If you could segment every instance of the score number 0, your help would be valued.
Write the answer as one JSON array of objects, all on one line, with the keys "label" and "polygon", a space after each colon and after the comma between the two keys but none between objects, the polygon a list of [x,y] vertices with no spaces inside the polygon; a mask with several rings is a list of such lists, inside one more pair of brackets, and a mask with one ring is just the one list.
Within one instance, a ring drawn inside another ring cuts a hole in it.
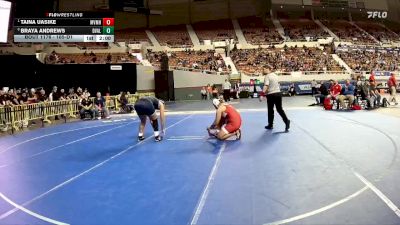
[{"label": "score number 0", "polygon": [[103,18],[103,26],[114,26],[114,18]]}]

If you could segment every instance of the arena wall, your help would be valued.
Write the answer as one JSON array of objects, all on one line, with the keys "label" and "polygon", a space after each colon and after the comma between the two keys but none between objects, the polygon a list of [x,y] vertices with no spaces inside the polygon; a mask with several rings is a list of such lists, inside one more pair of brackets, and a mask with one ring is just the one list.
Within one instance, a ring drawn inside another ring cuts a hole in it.
[{"label": "arena wall", "polygon": [[192,23],[202,21],[211,20],[215,20],[229,18],[228,1],[226,0],[213,0],[215,1],[194,2],[191,3],[191,7]]},{"label": "arena wall", "polygon": [[154,68],[152,67],[147,66],[137,65],[137,89],[139,92],[142,91],[153,91],[154,89]]},{"label": "arena wall", "polygon": [[141,14],[126,12],[116,12],[114,13],[115,23],[115,30],[130,28],[139,28],[146,27],[147,25],[147,20],[145,15]]},{"label": "arena wall", "polygon": [[108,1],[102,0],[59,0],[59,10],[63,12],[85,11],[93,11],[95,5],[98,5],[106,3],[108,4]]},{"label": "arena wall", "polygon": [[189,24],[190,22],[190,17],[189,6],[188,1],[177,0],[173,2],[157,1],[149,1],[149,8],[152,10],[158,10],[162,11],[162,15],[151,15],[149,18],[149,26],[151,27],[168,25]]}]

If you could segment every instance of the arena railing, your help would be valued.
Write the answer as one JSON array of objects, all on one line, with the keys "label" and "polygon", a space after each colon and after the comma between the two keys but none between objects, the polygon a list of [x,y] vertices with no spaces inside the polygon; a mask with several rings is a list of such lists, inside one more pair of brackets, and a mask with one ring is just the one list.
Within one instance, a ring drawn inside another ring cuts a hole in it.
[{"label": "arena railing", "polygon": [[[44,126],[44,123],[51,123],[50,117],[51,118],[58,116],[63,116],[65,122],[67,122],[67,118],[76,118],[76,116],[79,112],[80,99],[74,100],[67,100],[37,103],[31,104],[11,106],[0,106],[0,126],[11,127],[12,133],[19,130],[23,127],[28,125],[29,122],[37,120],[42,120],[42,126]],[[106,106],[108,109],[117,111],[121,108],[119,100],[121,96],[106,96]],[[131,94],[127,96],[128,104],[134,104],[137,100],[139,98],[146,96],[154,96],[154,93],[150,92],[147,93]],[[95,98],[91,98],[92,102]]]},{"label": "arena railing", "polygon": [[[277,75],[284,76],[289,76],[293,74],[291,73],[301,73],[301,75],[323,75],[342,74],[346,74],[349,72],[345,71],[295,71],[291,72],[276,72]],[[247,74],[242,72],[242,73],[247,75],[248,76],[255,77],[262,76],[262,74]]]},{"label": "arena railing", "polygon": [[187,71],[192,72],[197,72],[209,74],[222,75],[230,75],[230,72],[226,71],[220,71],[222,72],[217,71],[213,71],[207,70],[198,69],[187,67],[171,66],[170,65],[170,69],[177,70]]},{"label": "arena railing", "polygon": [[183,49],[189,48],[193,48],[194,46],[193,44],[191,45],[192,44],[180,45],[179,44],[175,45],[166,44],[165,46],[166,46],[172,49],[176,49],[185,48]]}]

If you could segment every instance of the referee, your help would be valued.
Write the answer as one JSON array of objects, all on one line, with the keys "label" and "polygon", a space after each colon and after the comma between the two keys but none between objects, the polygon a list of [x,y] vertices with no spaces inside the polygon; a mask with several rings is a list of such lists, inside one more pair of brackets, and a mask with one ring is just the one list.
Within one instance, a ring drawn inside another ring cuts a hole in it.
[{"label": "referee", "polygon": [[286,126],[285,127],[285,132],[288,132],[290,127],[290,121],[287,117],[282,107],[282,94],[280,90],[280,86],[278,80],[278,76],[273,72],[272,71],[270,66],[266,66],[268,67],[265,67],[263,72],[265,75],[264,85],[264,89],[263,90],[266,95],[267,99],[268,113],[268,125],[264,128],[269,130],[273,129],[274,115],[274,107],[275,105],[277,111],[283,120]]}]

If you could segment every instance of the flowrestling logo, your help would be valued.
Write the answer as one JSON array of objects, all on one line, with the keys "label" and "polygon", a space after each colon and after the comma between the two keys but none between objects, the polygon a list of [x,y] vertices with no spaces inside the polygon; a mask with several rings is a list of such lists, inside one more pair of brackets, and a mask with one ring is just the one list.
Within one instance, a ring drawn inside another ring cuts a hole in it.
[{"label": "flowrestling logo", "polygon": [[371,19],[377,18],[382,19],[386,19],[388,14],[386,11],[382,12],[378,11],[368,11],[367,14],[368,14],[368,18],[373,18]]}]

